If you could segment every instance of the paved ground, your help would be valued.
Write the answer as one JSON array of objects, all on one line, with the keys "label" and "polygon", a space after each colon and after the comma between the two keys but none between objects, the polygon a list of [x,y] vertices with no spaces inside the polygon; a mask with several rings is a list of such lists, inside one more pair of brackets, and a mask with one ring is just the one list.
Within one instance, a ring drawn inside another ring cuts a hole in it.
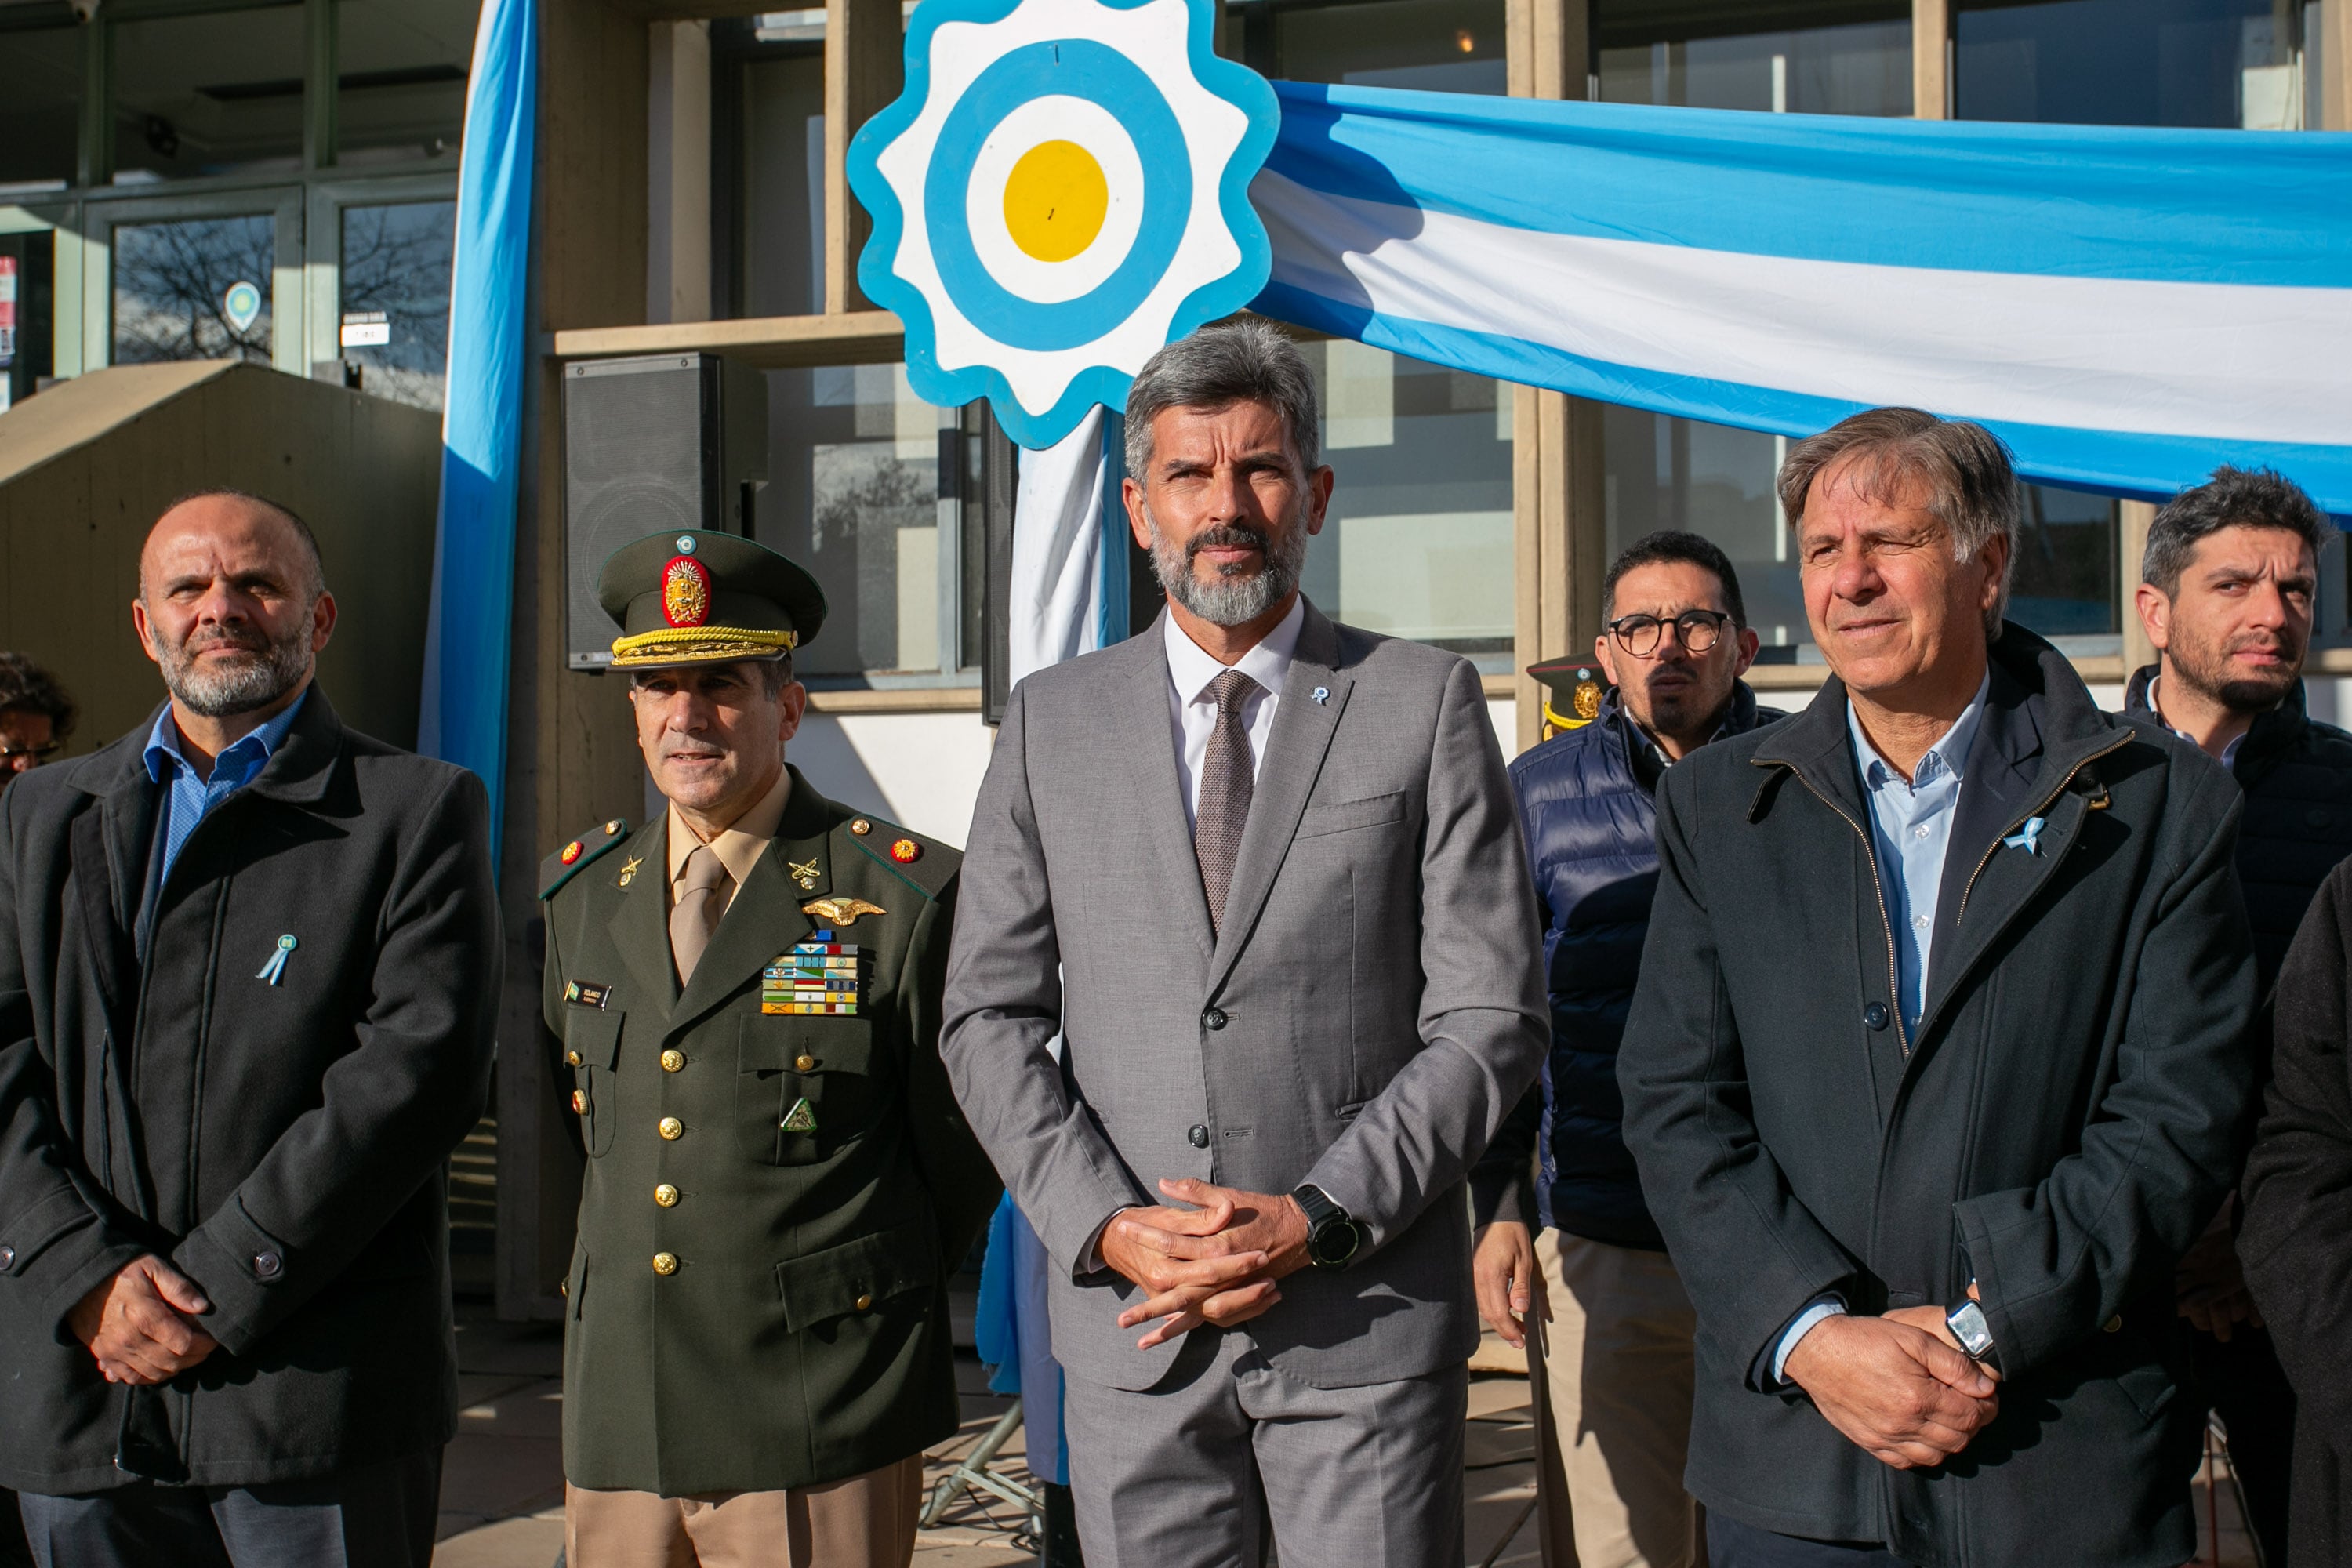
[{"label": "paved ground", "polygon": [[[445,1463],[437,1568],[550,1568],[562,1543],[560,1332],[554,1325],[508,1325],[477,1319],[459,1325],[462,1420]],[[1530,1522],[1534,1493],[1526,1378],[1477,1368],[1509,1364],[1508,1352],[1491,1339],[1474,1363],[1466,1449],[1465,1561],[1474,1568],[1534,1568],[1539,1560]],[[1019,1531],[1027,1523],[1013,1509],[992,1500],[986,1508],[966,1496],[920,1538],[917,1568],[1005,1568],[1034,1563],[1034,1546]],[[983,1436],[1009,1402],[986,1393],[982,1370],[967,1351],[958,1361],[965,1419],[960,1433],[930,1455],[929,1479],[944,1478]],[[2220,1568],[2253,1568],[2223,1465],[2217,1461],[2198,1482],[2200,1549],[2210,1540],[2206,1504],[2209,1474],[2220,1479]],[[1017,1480],[1025,1480],[1018,1432],[1001,1453],[999,1469]],[[2209,1548],[2196,1561],[2215,1563]]]}]

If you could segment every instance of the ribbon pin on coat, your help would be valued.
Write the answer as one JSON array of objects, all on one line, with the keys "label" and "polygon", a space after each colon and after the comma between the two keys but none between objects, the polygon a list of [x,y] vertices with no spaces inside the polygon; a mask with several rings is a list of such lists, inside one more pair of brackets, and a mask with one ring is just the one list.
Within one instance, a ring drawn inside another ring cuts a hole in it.
[{"label": "ribbon pin on coat", "polygon": [[2045,825],[2045,818],[2037,816],[2028,819],[2018,832],[2009,836],[2002,840],[2004,847],[2023,848],[2031,855],[2038,854],[2038,837]]},{"label": "ribbon pin on coat", "polygon": [[289,933],[278,936],[272,956],[256,977],[274,986],[278,984],[285,967],[288,956],[298,945],[297,939]]}]

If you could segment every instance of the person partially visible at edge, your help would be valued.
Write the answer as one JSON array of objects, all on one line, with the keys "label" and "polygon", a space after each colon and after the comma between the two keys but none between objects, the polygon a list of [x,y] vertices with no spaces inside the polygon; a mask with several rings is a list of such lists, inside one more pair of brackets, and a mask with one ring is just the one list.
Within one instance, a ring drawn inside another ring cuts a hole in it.
[{"label": "person partially visible at edge", "polygon": [[286,508],[245,493],[214,490],[173,504],[146,538],[131,620],[171,694],[147,724],[83,758],[28,773],[0,796],[0,1362],[10,1373],[0,1411],[0,1481],[17,1488],[33,1556],[45,1568],[147,1568],[159,1563],[422,1568],[433,1554],[443,1448],[457,1426],[457,1367],[447,1261],[446,1162],[486,1103],[502,961],[485,792],[474,774],[347,730],[313,678],[338,616],[310,530]]},{"label": "person partially visible at edge", "polygon": [[611,817],[555,847],[541,869],[548,931],[542,1017],[562,1047],[567,1100],[589,1154],[566,1296],[563,1447],[568,1568],[905,1567],[914,1552],[926,1447],[955,1432],[959,1413],[947,1286],[1003,1189],[958,1110],[938,1054],[940,994],[958,884],[958,851],[821,795],[787,758],[808,700],[792,659],[823,627],[826,599],[804,568],[755,542],[721,532],[666,531],[623,546],[602,568],[599,587],[646,773],[667,805],[641,828]]},{"label": "person partially visible at edge", "polygon": [[2102,713],[2065,657],[2004,616],[2019,490],[2005,447],[1982,426],[1895,408],[1866,411],[1791,447],[1779,479],[1811,633],[1832,673],[1806,710],[1760,731],[1716,742],[1665,773],[1658,798],[1659,882],[1644,962],[1618,1061],[1628,1147],[1699,1322],[1689,1473],[1716,1568],[2004,1568],[2022,1563],[2175,1568],[2195,1551],[2189,1488],[2203,1431],[2174,1336],[2173,1270],[2235,1179],[2253,1077],[2244,1041],[2254,1003],[2252,946],[2233,866],[2239,791],[2214,762],[2158,725]]},{"label": "person partially visible at edge", "polygon": [[1483,1317],[1509,1345],[1528,1347],[1542,1437],[1537,1479],[1543,1531],[1553,1560],[1614,1568],[1687,1568],[1703,1551],[1697,1510],[1684,1488],[1692,1388],[1694,1317],[1624,1145],[1614,1063],[1641,963],[1657,868],[1653,796],[1660,776],[1704,745],[1780,719],[1741,679],[1759,650],[1732,563],[1715,543],[1688,532],[1657,531],[1638,540],[1611,564],[1601,583],[1604,627],[1594,650],[1610,682],[1597,720],[1521,755],[1509,766],[1542,927],[1551,1025],[1549,1064],[1474,1169],[1475,1275]]},{"label": "person partially visible at edge", "polygon": [[2345,1352],[2352,1339],[2352,859],[2333,868],[2313,901],[2279,974],[2271,1009],[2273,1072],[2242,1187],[2243,1216],[2237,1240],[2249,1287],[2295,1393],[2293,1487],[2287,1552],[2266,1558],[2271,1568],[2339,1568],[2352,1558],[2352,1360]]},{"label": "person partially visible at edge", "polygon": [[[2317,888],[2352,849],[2352,733],[2308,717],[2302,672],[2314,621],[2320,552],[2336,529],[2304,491],[2276,472],[2224,467],[2159,510],[2148,532],[2135,605],[2159,660],[2135,672],[2126,689],[2126,712],[2164,725],[2229,769],[2245,796],[2235,865],[2254,934],[2258,994],[2267,994]],[[2200,1403],[2221,1413],[2228,1431],[2231,1460],[2268,1562],[2283,1564],[2286,1557],[2295,1412],[2294,1393],[2245,1287],[2235,1244],[2237,1205],[2227,1203],[2181,1263],[2176,1286]]]},{"label": "person partially visible at edge", "polygon": [[24,653],[0,650],[0,791],[4,791],[14,778],[52,758],[72,734],[78,713],[77,705],[52,675]]},{"label": "person partially visible at edge", "polygon": [[1299,593],[1299,571],[1335,485],[1321,459],[1315,383],[1297,348],[1267,322],[1211,326],[1160,349],[1136,377],[1127,403],[1127,515],[1170,600],[1145,635],[1030,675],[1013,690],[974,812],[941,1047],[959,1097],[1051,1258],[1053,1353],[1063,1366],[1073,1503],[1090,1568],[1171,1568],[1261,1563],[1270,1530],[1285,1568],[1439,1568],[1462,1563],[1467,1363],[1477,1339],[1465,1175],[1538,1068],[1545,1039],[1535,917],[1501,755],[1474,666],[1457,654],[1332,623]]}]

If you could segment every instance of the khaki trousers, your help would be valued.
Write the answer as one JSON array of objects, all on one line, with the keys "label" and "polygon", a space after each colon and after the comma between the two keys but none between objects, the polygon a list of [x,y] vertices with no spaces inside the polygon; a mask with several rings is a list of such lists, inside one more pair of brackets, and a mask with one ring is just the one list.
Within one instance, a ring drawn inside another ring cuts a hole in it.
[{"label": "khaki trousers", "polygon": [[908,1568],[915,1543],[922,1494],[923,1457],[919,1453],[891,1466],[821,1486],[778,1490],[724,1492],[666,1499],[649,1492],[566,1488],[565,1545],[567,1568]]},{"label": "khaki trousers", "polygon": [[1545,1568],[1699,1568],[1706,1560],[1699,1507],[1684,1490],[1694,1378],[1695,1314],[1666,1254],[1602,1244],[1545,1227],[1534,1240],[1550,1321],[1540,1308],[1529,1315],[1528,1353],[1538,1436],[1538,1520]]}]

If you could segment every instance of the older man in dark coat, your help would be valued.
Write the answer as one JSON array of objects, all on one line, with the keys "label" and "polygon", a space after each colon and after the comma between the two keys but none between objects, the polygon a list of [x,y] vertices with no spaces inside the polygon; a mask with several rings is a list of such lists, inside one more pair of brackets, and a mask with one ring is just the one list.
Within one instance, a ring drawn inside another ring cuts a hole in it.
[{"label": "older man in dark coat", "polygon": [[1808,710],[1776,727],[1711,745],[1665,774],[1659,803],[1660,879],[1643,973],[1620,1058],[1629,1147],[1699,1322],[1690,1468],[1717,1568],[2000,1568],[2022,1563],[2174,1568],[2194,1551],[2189,1490],[2200,1432],[2171,1334],[2173,1268],[2232,1182],[2252,1075],[2243,1037],[2253,1005],[2252,951],[2233,866],[2238,791],[2215,763],[2158,727],[2103,714],[2061,654],[2001,616],[2017,500],[2006,453],[1983,428],[1893,408],[1860,415],[1792,448],[1780,478],[1813,634],[1834,674]]},{"label": "older man in dark coat", "polygon": [[35,1558],[47,1568],[163,1564],[423,1566],[432,1553],[440,1451],[455,1428],[456,1384],[443,1165],[484,1104],[500,963],[483,791],[473,776],[346,731],[310,677],[336,617],[309,531],[289,512],[251,496],[213,492],[168,510],[147,541],[132,619],[173,695],[152,722],[77,763],[28,773],[0,797],[0,1480],[19,1489]]}]

